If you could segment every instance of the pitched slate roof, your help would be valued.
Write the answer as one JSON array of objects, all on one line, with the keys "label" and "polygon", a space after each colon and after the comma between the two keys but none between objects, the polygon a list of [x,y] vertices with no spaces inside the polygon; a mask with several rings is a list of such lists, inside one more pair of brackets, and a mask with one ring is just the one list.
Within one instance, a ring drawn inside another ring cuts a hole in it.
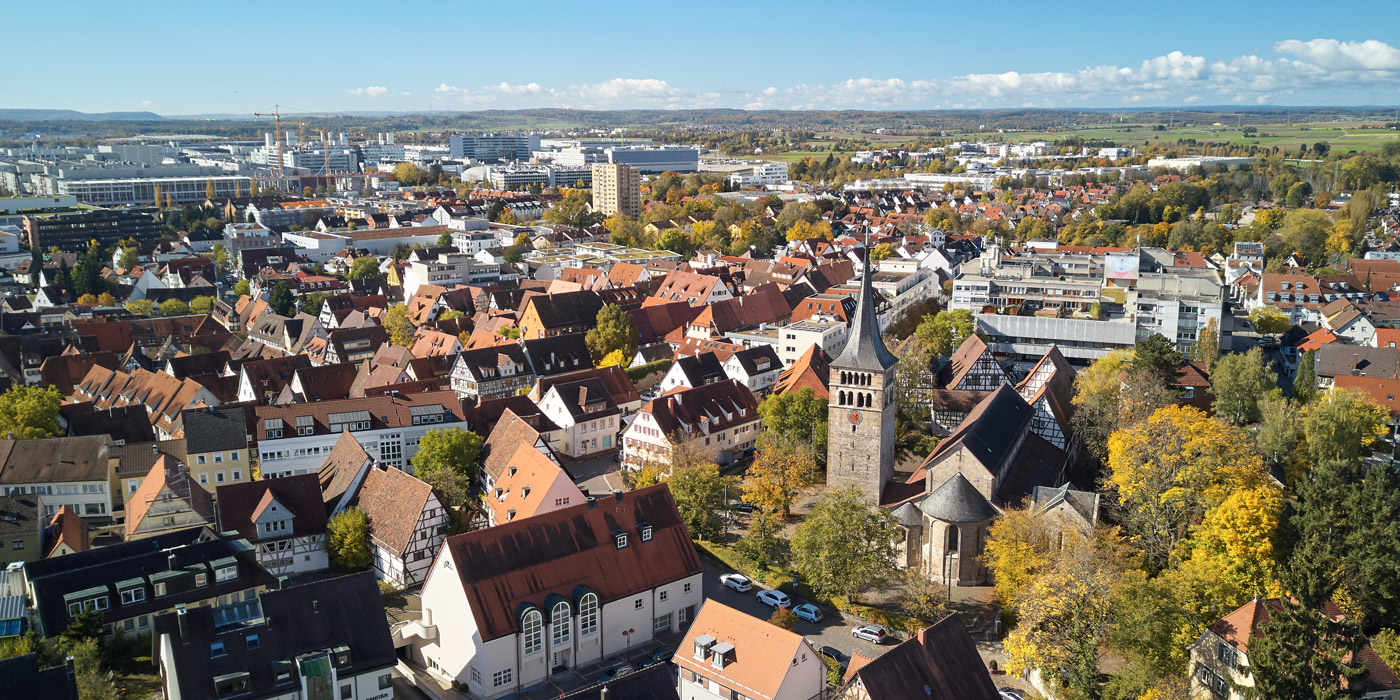
[{"label": "pitched slate roof", "polygon": [[[547,596],[557,595],[571,601],[591,589],[603,605],[650,590],[657,586],[702,574],[702,565],[666,484],[661,484],[599,499],[594,503],[571,507],[448,538],[443,545],[454,563],[455,574],[465,593],[483,642],[519,632],[521,608],[528,605],[545,610]],[[629,546],[618,550],[612,534],[618,531],[629,533]],[[641,525],[651,526],[654,535],[645,543],[636,535]],[[431,576],[435,576],[446,575],[446,570],[435,569]]]},{"label": "pitched slate roof", "polygon": [[523,317],[527,308],[533,306],[542,326],[546,329],[562,328],[582,324],[591,325],[604,304],[602,298],[595,292],[587,290],[547,295],[538,295],[531,297],[521,309]]},{"label": "pitched slate roof", "polygon": [[411,542],[419,519],[428,507],[432,489],[428,484],[397,468],[377,466],[369,469],[357,496],[357,506],[368,516],[371,537],[376,543],[401,557]]},{"label": "pitched slate roof", "polygon": [[326,528],[326,515],[317,474],[302,474],[292,476],[219,486],[217,490],[218,510],[218,522],[221,531],[236,531],[251,542],[257,542],[259,538],[255,520],[275,501],[285,507],[293,517],[292,531],[269,539],[279,539],[292,536],[303,537],[324,532]]},{"label": "pitched slate roof", "polygon": [[923,513],[942,522],[959,524],[987,522],[997,516],[998,511],[967,480],[959,471],[919,502],[919,508]]},{"label": "pitched slate roof", "polygon": [[565,382],[572,382],[592,378],[600,379],[618,405],[641,401],[634,384],[623,368],[619,366],[591,369],[564,376],[542,377],[538,379],[535,389],[531,393],[532,399],[542,398],[553,385]]},{"label": "pitched slate roof", "polygon": [[722,381],[687,389],[682,388],[657,398],[643,406],[641,411],[651,414],[662,434],[669,435],[678,431],[683,434],[700,430],[702,425],[708,424],[710,432],[721,431],[733,425],[758,420],[757,400],[752,392],[735,380],[727,379]]},{"label": "pitched slate roof", "polygon": [[1332,377],[1348,375],[1391,378],[1397,378],[1397,368],[1400,364],[1400,349],[1384,347],[1378,348],[1331,343],[1324,345],[1317,350],[1317,363],[1316,374],[1320,377]]},{"label": "pitched slate roof", "polygon": [[674,367],[685,376],[688,384],[692,387],[697,387],[727,379],[721,359],[713,352],[705,352],[692,356],[679,357],[675,360]]},{"label": "pitched slate roof", "polygon": [[894,648],[867,663],[855,672],[853,682],[863,687],[870,700],[907,700],[911,698],[929,698],[933,700],[996,700],[1000,697],[974,644],[957,614],[953,613]]},{"label": "pitched slate roof", "polygon": [[[294,678],[296,674],[296,658],[303,654],[343,646],[349,647],[349,665],[335,668],[341,679],[380,670],[386,673],[397,662],[386,617],[382,615],[366,615],[366,611],[382,608],[378,586],[371,571],[259,593],[263,617],[232,629],[216,627],[211,606],[189,607],[182,625],[177,613],[159,614],[153,627],[157,638],[169,634],[172,642],[164,647],[172,655],[164,662],[178,669],[179,695],[188,700],[216,700],[215,684],[209,680],[228,673],[247,672],[250,692],[256,697],[270,697],[287,692],[289,686],[275,683],[277,662],[290,662]],[[224,641],[224,655],[212,658],[209,645],[217,638]],[[249,645],[247,637],[258,636],[258,643]]]},{"label": "pitched slate roof", "polygon": [[0,660],[0,687],[6,688],[6,693],[12,697],[51,700],[79,700],[75,674],[71,661],[59,666],[43,669],[39,668],[37,655],[33,653]]},{"label": "pitched slate roof", "polygon": [[593,363],[582,332],[527,340],[521,343],[532,370],[538,376],[550,376],[593,368]]},{"label": "pitched slate roof", "polygon": [[244,408],[239,406],[229,407],[220,407],[195,410],[187,410],[184,414],[186,453],[191,454],[247,448],[247,435],[247,421]]},{"label": "pitched slate roof", "polygon": [[884,344],[879,325],[878,314],[871,283],[872,265],[866,263],[862,276],[856,313],[851,322],[851,332],[842,351],[833,362],[835,366],[860,370],[877,371],[887,370],[895,365],[897,360]]}]

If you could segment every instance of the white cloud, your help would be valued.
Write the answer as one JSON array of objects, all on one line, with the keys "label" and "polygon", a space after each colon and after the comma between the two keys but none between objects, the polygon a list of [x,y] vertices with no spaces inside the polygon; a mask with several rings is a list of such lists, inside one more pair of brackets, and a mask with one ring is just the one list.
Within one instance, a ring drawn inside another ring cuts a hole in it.
[{"label": "white cloud", "polygon": [[381,97],[387,95],[390,91],[387,87],[379,86],[372,86],[349,89],[345,92],[354,95],[363,95],[375,98]]},{"label": "white cloud", "polygon": [[500,102],[511,107],[554,106],[590,109],[623,108],[661,108],[670,109],[738,106],[747,109],[898,109],[1060,106],[1133,104],[1152,105],[1189,104],[1266,103],[1292,97],[1400,88],[1400,49],[1378,40],[1344,42],[1331,39],[1289,40],[1275,43],[1272,56],[1243,55],[1215,58],[1173,51],[1122,65],[1092,65],[1069,71],[971,73],[951,76],[855,77],[820,84],[770,85],[751,91],[706,92],[680,86],[658,78],[614,78],[598,82],[553,87],[534,82],[515,84],[506,82],[470,89],[441,83],[434,91],[440,99],[455,98],[464,104]]},{"label": "white cloud", "polygon": [[507,94],[516,95],[537,95],[543,93],[543,89],[537,82],[531,82],[527,84],[511,84],[507,82],[503,82],[490,88]]},{"label": "white cloud", "polygon": [[152,104],[152,100],[142,100],[141,103],[143,105],[148,105]]},{"label": "white cloud", "polygon": [[1369,40],[1358,42],[1345,42],[1320,38],[1307,41],[1287,40],[1276,43],[1273,49],[1279,53],[1297,56],[1303,60],[1328,70],[1370,70],[1393,71],[1400,70],[1400,50],[1378,40]]}]

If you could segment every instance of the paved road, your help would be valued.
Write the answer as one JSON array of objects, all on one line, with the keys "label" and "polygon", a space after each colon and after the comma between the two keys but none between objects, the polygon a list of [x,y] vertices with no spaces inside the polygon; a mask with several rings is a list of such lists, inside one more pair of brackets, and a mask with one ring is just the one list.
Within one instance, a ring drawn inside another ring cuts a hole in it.
[{"label": "paved road", "polygon": [[561,457],[562,462],[579,487],[593,495],[607,494],[614,489],[623,489],[619,463],[614,460],[617,450],[611,450],[578,460]]},{"label": "paved road", "polygon": [[[799,620],[794,631],[802,635],[816,648],[830,646],[840,651],[846,659],[854,652],[873,658],[892,648],[893,644],[878,645],[853,637],[851,633],[852,628],[862,622],[854,618],[845,616],[831,608],[821,607],[824,614],[822,622],[815,623]],[[705,557],[704,591],[707,599],[712,599],[766,621],[773,614],[773,609],[757,600],[755,594],[764,587],[755,582],[755,589],[747,593],[740,593],[719,583],[718,576],[731,570]],[[795,605],[809,601],[798,600]]]}]

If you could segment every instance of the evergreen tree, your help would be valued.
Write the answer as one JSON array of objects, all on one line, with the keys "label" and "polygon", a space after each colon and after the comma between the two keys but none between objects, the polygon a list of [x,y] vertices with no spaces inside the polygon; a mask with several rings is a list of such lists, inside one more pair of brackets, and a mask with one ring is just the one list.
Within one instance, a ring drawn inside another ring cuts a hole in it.
[{"label": "evergreen tree", "polygon": [[1352,693],[1343,687],[1343,678],[1352,689],[1366,676],[1366,666],[1355,655],[1366,643],[1355,623],[1345,619],[1333,620],[1315,606],[1296,600],[1285,598],[1278,601],[1280,607],[1270,611],[1268,620],[1263,623],[1249,645],[1249,659],[1256,690],[1260,697],[1276,700],[1336,700],[1352,697]]},{"label": "evergreen tree", "polygon": [[295,312],[295,301],[286,282],[280,280],[274,287],[269,297],[269,304],[275,312],[282,316],[292,316]]},{"label": "evergreen tree", "polygon": [[1305,403],[1311,400],[1316,393],[1317,382],[1316,377],[1316,350],[1309,350],[1304,352],[1299,362],[1293,385],[1294,396],[1301,402]]}]

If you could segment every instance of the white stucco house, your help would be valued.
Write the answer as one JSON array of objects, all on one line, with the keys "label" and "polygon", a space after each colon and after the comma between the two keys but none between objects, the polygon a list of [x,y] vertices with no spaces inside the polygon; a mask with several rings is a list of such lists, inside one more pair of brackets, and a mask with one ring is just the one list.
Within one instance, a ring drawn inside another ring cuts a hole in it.
[{"label": "white stucco house", "polygon": [[274,575],[285,576],[321,571],[330,567],[326,546],[326,515],[316,474],[307,474],[221,486],[216,491],[219,530],[223,532],[236,531],[255,547],[258,563]]},{"label": "white stucco house", "polygon": [[440,551],[422,591],[422,620],[395,630],[395,644],[411,647],[411,661],[444,681],[460,683],[470,698],[487,699],[512,695],[548,679],[650,641],[656,632],[679,632],[691,622],[703,601],[701,564],[666,484],[607,496],[575,506],[448,538]]}]

